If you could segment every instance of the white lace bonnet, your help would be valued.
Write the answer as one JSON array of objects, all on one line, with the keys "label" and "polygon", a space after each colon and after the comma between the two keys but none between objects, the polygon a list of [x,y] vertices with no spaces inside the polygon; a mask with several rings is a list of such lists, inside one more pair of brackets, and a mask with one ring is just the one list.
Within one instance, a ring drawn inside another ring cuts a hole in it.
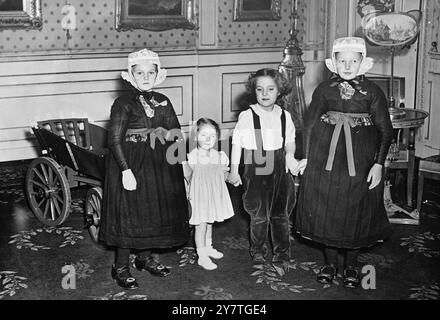
[{"label": "white lace bonnet", "polygon": [[336,63],[336,53],[346,51],[352,51],[361,53],[363,58],[361,64],[359,71],[357,75],[362,75],[369,71],[373,66],[374,62],[373,58],[366,57],[366,49],[365,40],[361,38],[357,37],[342,37],[334,40],[332,50],[332,57],[325,59],[325,63],[328,69],[332,72],[337,74]]},{"label": "white lace bonnet", "polygon": [[166,69],[162,68],[160,62],[158,54],[154,52],[147,49],[142,49],[137,51],[133,52],[128,55],[128,72],[126,71],[121,72],[122,78],[130,83],[137,89],[141,91],[137,85],[134,79],[132,71],[132,66],[147,61],[157,65],[157,76],[153,87],[155,87],[164,81],[167,75]]}]

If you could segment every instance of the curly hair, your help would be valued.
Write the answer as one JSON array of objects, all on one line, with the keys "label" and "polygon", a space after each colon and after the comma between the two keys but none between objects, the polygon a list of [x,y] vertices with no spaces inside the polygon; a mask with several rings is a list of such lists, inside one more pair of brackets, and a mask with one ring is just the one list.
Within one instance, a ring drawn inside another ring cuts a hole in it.
[{"label": "curly hair", "polygon": [[247,93],[252,103],[257,103],[256,90],[256,84],[259,77],[267,76],[272,78],[276,84],[279,92],[279,95],[277,99],[277,103],[281,101],[283,97],[290,92],[291,86],[288,80],[278,71],[274,69],[270,68],[263,68],[249,75],[248,80],[246,87]]}]

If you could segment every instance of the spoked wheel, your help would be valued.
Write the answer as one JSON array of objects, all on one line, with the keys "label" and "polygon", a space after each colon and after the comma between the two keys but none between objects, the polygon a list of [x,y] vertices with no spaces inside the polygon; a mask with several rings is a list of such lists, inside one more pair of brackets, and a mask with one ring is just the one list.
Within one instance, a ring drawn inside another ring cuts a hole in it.
[{"label": "spoked wheel", "polygon": [[99,187],[95,187],[88,190],[86,197],[86,206],[85,210],[86,214],[85,219],[86,217],[86,225],[93,241],[98,245],[98,238],[101,219],[102,192],[102,189]]},{"label": "spoked wheel", "polygon": [[40,157],[33,161],[28,168],[26,176],[26,192],[30,207],[35,216],[44,224],[50,226],[57,226],[61,224],[67,219],[69,214],[71,197],[69,184],[61,166],[53,159],[46,157]]}]

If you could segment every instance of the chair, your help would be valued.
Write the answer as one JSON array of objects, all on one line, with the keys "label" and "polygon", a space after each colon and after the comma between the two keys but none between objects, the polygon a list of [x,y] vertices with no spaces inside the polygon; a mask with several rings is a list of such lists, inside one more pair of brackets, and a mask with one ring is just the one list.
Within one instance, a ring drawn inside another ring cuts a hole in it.
[{"label": "chair", "polygon": [[425,178],[440,181],[440,155],[433,156],[420,160],[418,178],[417,204],[417,210],[420,212],[423,196],[424,180]]},{"label": "chair", "polygon": [[89,126],[88,119],[84,118],[70,118],[68,119],[55,119],[42,121],[38,121],[38,127],[45,129],[78,146],[82,147],[86,149],[92,149],[91,144],[90,131]]}]

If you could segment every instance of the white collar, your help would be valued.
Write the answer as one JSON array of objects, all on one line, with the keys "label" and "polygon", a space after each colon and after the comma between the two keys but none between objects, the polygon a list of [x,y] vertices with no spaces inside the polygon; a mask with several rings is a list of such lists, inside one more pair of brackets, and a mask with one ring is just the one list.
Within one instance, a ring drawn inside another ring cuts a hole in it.
[{"label": "white collar", "polygon": [[249,106],[260,116],[264,116],[268,114],[275,114],[276,116],[280,116],[281,114],[282,109],[276,103],[272,111],[267,111],[264,109],[257,103]]}]

